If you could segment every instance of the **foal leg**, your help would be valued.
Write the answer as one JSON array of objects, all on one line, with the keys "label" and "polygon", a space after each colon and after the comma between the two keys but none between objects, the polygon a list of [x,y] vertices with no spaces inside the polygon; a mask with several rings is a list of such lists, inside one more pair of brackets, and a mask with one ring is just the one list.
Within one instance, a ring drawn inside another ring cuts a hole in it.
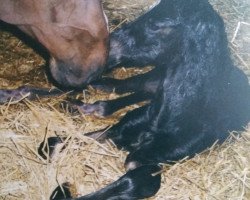
[{"label": "foal leg", "polygon": [[10,90],[11,89],[0,90],[0,104],[2,104],[10,101],[12,102],[16,102],[21,100],[25,98],[31,100],[35,99],[39,97],[44,97],[57,96],[63,94],[64,92],[58,89],[52,89],[38,88],[26,86],[23,86],[16,89]]},{"label": "foal leg", "polygon": [[[133,170],[129,171],[121,177],[116,181],[101,189],[96,192],[77,198],[67,198],[67,200],[112,200],[116,199],[123,200],[134,200],[147,198],[152,196],[156,194],[160,187],[161,177],[160,173],[161,169],[158,165],[145,165]],[[59,186],[53,193],[50,198],[50,200],[61,200],[63,195],[60,187]],[[66,188],[67,195],[64,196],[69,197],[68,189]]]},{"label": "foal leg", "polygon": [[[148,111],[149,105],[146,105],[127,113],[122,119],[122,120],[115,125],[109,129],[104,129],[88,133],[84,135],[94,139],[100,142],[104,142],[107,139],[112,139],[119,148],[124,148],[129,150],[133,150],[139,146],[141,141],[145,141],[147,139],[149,142],[151,139],[146,132],[142,132],[142,130],[147,128],[148,116]],[[43,141],[38,148],[38,152],[40,156],[44,159],[50,159],[54,154],[55,149],[64,150],[67,144],[63,144],[66,138],[61,138],[57,136],[55,137],[51,137],[47,138],[47,141]],[[61,148],[57,146],[62,144]]]},{"label": "foal leg", "polygon": [[126,79],[121,80],[123,79],[104,78],[97,81],[92,82],[91,85],[92,86],[97,89],[103,90],[107,92],[111,92],[114,91],[119,94],[121,94],[129,92],[140,92],[155,93],[159,84],[160,80],[159,82],[162,73],[160,69],[156,68],[144,74],[137,75]]},{"label": "foal leg", "polygon": [[138,92],[140,93],[134,93],[127,96],[118,98],[113,100],[103,101],[96,101],[96,102],[92,104],[84,103],[79,100],[69,100],[69,106],[74,109],[77,109],[80,113],[87,114],[92,114],[96,115],[100,117],[104,117],[110,115],[119,110],[126,107],[127,106],[131,105],[148,100],[152,99],[152,95],[148,93],[144,93]]},{"label": "foal leg", "polygon": [[98,101],[93,104],[89,104],[83,103],[80,101],[69,100],[69,104],[73,109],[77,109],[81,112],[85,114],[93,114],[104,117],[112,114],[118,110],[127,106],[147,100],[151,100],[156,92],[157,88],[160,83],[160,76],[161,76],[159,68],[157,68],[145,74],[135,76],[127,79],[121,80],[114,79],[110,78],[103,79],[99,81],[92,83],[92,86],[96,88],[102,89],[107,91],[111,91],[115,90],[117,93],[121,93],[134,92],[133,94],[113,100],[105,101]]},{"label": "foal leg", "polygon": [[146,105],[129,112],[115,125],[106,131],[102,130],[89,133],[85,135],[95,139],[96,139],[100,142],[102,142],[106,139],[112,139],[117,146],[119,148],[123,148],[129,151],[134,151],[134,149],[138,148],[140,145],[142,141],[146,140],[150,141],[152,138],[148,137],[148,132],[143,130],[147,130],[148,126],[149,117],[149,111],[150,105]]}]

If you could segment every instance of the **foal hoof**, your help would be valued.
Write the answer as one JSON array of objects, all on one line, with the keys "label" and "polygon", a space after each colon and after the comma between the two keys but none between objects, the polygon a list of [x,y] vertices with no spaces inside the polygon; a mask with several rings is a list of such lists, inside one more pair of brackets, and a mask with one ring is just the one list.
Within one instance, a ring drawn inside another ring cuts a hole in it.
[{"label": "foal hoof", "polygon": [[127,190],[126,195],[130,195],[128,196],[132,197],[127,199],[137,199],[142,199],[151,197],[157,193],[160,187],[161,181],[161,172],[162,168],[157,165],[143,165],[133,170],[129,171],[125,174],[123,178],[125,179],[130,183],[128,188],[124,187]]},{"label": "foal hoof", "polygon": [[76,110],[81,113],[87,115],[94,115],[98,117],[104,117],[110,114],[106,112],[107,103],[103,101],[98,101],[92,104],[84,103],[82,101],[78,100],[68,100],[68,108],[69,106],[71,111],[76,111]]},{"label": "foal hoof", "polygon": [[0,104],[2,104],[10,101],[13,102],[17,102],[29,96],[30,96],[30,92],[27,87],[23,86],[21,87],[20,87],[16,89],[6,89],[0,90]]},{"label": "foal hoof", "polygon": [[62,185],[57,187],[53,192],[50,197],[50,200],[61,200],[65,199],[72,198],[71,192],[70,189],[70,185],[71,187],[70,183],[63,183]]},{"label": "foal hoof", "polygon": [[56,149],[60,149],[61,152],[64,148],[65,150],[64,140],[67,138],[54,137],[50,137],[46,140],[48,141],[44,141],[39,145],[38,152],[38,153],[43,159],[48,160],[46,159],[51,159],[56,151]]}]

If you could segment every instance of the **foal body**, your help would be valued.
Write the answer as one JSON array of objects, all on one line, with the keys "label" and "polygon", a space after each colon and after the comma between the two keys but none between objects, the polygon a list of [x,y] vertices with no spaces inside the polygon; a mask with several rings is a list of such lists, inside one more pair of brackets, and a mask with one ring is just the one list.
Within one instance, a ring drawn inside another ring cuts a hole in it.
[{"label": "foal body", "polygon": [[[223,21],[213,9],[207,0],[162,0],[158,5],[135,21],[125,25],[111,34],[110,43],[110,51],[107,68],[111,69],[121,66],[137,66],[154,65],[155,69],[147,74],[125,80],[104,79],[99,82],[93,83],[94,87],[110,90],[114,88],[120,93],[134,91],[129,102],[120,99],[109,102],[98,102],[93,105],[87,104],[79,106],[82,110],[90,113],[100,109],[102,115],[110,114],[116,110],[111,107],[115,104],[117,109],[134,102],[149,99],[149,104],[127,113],[123,119],[104,133],[100,131],[87,134],[99,140],[110,139],[120,148],[130,151],[125,163],[126,168],[138,174],[140,167],[155,166],[159,163],[170,163],[188,156],[191,157],[211,146],[217,141],[221,144],[228,136],[230,131],[243,129],[250,119],[250,92],[248,80],[242,71],[233,65],[228,49],[226,36]],[[148,195],[142,195],[144,190],[144,181],[135,176],[128,176],[131,184],[123,188],[125,196],[115,190],[123,184],[124,175],[121,180],[106,187],[112,189],[113,193],[94,193],[93,200],[101,194],[107,199],[139,199]],[[159,179],[151,186],[154,187]],[[79,197],[83,200],[88,198]]]}]

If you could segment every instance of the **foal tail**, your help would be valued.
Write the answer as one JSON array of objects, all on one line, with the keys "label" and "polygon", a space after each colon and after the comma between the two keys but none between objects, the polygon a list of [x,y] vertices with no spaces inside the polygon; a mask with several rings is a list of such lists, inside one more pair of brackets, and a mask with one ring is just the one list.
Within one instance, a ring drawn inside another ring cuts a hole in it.
[{"label": "foal tail", "polygon": [[50,200],[134,200],[147,198],[152,196],[156,194],[160,187],[161,180],[161,176],[159,172],[161,171],[161,167],[157,165],[144,165],[133,170],[129,171],[124,175],[114,182],[100,190],[81,197],[76,198],[72,198],[69,192],[67,192],[67,198],[62,197],[61,187],[58,187],[53,193],[50,198]]}]

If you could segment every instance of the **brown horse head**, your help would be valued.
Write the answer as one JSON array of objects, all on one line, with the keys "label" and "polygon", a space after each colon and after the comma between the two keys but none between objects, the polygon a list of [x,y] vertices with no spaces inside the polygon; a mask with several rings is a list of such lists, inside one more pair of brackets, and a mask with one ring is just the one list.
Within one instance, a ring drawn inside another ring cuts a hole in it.
[{"label": "brown horse head", "polygon": [[63,86],[68,87],[81,87],[97,77],[103,70],[106,60],[108,52],[108,37],[109,33],[107,25],[107,20],[102,7],[101,0],[45,0],[41,1],[33,0],[0,0],[1,5],[0,10],[0,19],[8,23],[13,24],[29,35],[38,40],[49,52],[51,56],[50,65],[51,74],[56,81]]}]

